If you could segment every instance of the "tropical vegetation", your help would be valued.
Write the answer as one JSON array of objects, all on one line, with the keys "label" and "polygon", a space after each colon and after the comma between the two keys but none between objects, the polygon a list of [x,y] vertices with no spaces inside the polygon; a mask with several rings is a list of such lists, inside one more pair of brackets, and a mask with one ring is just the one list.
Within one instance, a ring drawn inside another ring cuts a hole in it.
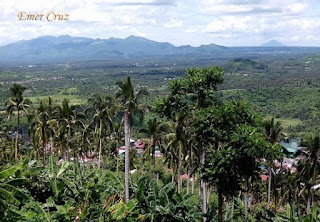
[{"label": "tropical vegetation", "polygon": [[[303,138],[301,144],[304,148],[292,155],[280,145],[288,137],[280,122],[273,118],[264,119],[245,102],[233,99],[226,99],[218,90],[224,79],[224,69],[217,67],[187,69],[183,76],[170,81],[166,95],[149,102],[145,99],[149,94],[145,87],[134,83],[129,76],[117,82],[114,93],[93,95],[87,103],[73,104],[66,98],[59,102],[50,97],[42,99],[39,103],[33,104],[23,96],[27,88],[21,85],[15,84],[9,89],[11,94],[6,103],[8,119],[13,119],[17,122],[13,128],[7,125],[10,120],[1,122],[0,135],[0,212],[2,221],[318,221],[320,217],[319,173],[320,149],[319,132],[313,132],[307,137]],[[144,154],[139,156],[138,149],[133,148],[133,139],[145,142]],[[20,121],[23,117],[28,130],[27,136],[21,129]],[[295,166],[285,167],[288,158],[296,160]],[[120,156],[119,149],[124,146],[124,157]]]}]

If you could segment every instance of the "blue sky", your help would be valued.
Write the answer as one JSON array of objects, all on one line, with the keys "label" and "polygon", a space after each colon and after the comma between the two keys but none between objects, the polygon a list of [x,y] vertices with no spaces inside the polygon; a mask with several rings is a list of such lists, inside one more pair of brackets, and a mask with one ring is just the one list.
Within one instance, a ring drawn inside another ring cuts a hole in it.
[{"label": "blue sky", "polygon": [[[81,0],[0,0],[0,46],[23,39],[30,39],[44,35],[66,35],[106,39],[112,37],[124,38],[130,35],[135,35],[158,41],[169,42],[175,45],[189,45],[196,46],[213,43],[228,46],[250,46],[259,45],[272,39],[280,41],[287,45],[296,46],[320,46],[320,0],[315,0]],[[17,14],[20,10],[29,13],[46,13],[50,11],[57,13],[69,13],[70,21],[57,21],[49,22],[44,19],[40,21],[18,21]]]}]

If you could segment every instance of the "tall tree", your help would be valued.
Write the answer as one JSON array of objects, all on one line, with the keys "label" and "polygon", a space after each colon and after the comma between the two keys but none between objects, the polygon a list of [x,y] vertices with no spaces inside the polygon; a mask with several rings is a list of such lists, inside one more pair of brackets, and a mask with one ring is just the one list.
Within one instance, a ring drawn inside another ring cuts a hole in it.
[{"label": "tall tree", "polygon": [[[186,88],[187,92],[193,94],[192,98],[193,98],[196,103],[196,108],[201,109],[213,105],[216,98],[214,92],[217,88],[217,86],[223,82],[223,78],[224,72],[220,67],[216,67],[214,68],[197,68],[187,69],[186,78]],[[207,211],[207,207],[206,186],[200,174],[200,202],[202,206],[203,212],[206,213]],[[205,162],[206,147],[199,143],[200,161],[200,166],[203,166]]]},{"label": "tall tree", "polygon": [[95,96],[89,99],[89,102],[91,106],[90,108],[92,109],[93,113],[93,122],[92,122],[99,131],[98,133],[99,137],[99,153],[98,158],[99,160],[98,165],[99,170],[101,166],[101,160],[102,146],[103,140],[106,136],[108,129],[110,135],[112,131],[112,119],[113,103],[114,101],[112,97],[95,95],[97,96]]},{"label": "tall tree", "polygon": [[[249,185],[248,182],[250,177],[252,178],[259,175],[259,163],[255,160],[263,157],[263,151],[266,146],[266,142],[261,134],[257,130],[256,128],[246,125],[239,125],[231,135],[230,141],[222,144],[219,149],[215,149],[208,153],[208,157],[206,160],[203,170],[204,173],[203,178],[212,185],[215,185],[218,191],[218,221],[222,222],[222,216],[223,196],[227,197],[227,198],[236,196],[240,190],[244,190],[245,194],[245,206],[246,210],[245,215],[245,220],[247,220],[247,211],[248,203],[247,205],[248,198],[247,194]],[[244,188],[241,187],[244,180]]]},{"label": "tall tree", "polygon": [[186,141],[185,126],[184,124],[185,118],[179,116],[175,122],[171,125],[171,132],[167,134],[166,133],[167,146],[165,150],[166,162],[170,162],[169,163],[173,169],[173,170],[176,174],[177,181],[178,187],[178,193],[180,193],[182,184],[181,175],[182,162],[187,154],[186,147]]},{"label": "tall tree", "polygon": [[[161,113],[165,114],[168,118],[174,121],[182,117],[189,115],[196,110],[208,107],[213,105],[217,102],[217,98],[215,93],[217,86],[223,82],[223,77],[224,73],[222,69],[217,67],[213,68],[197,68],[187,69],[187,71],[183,78],[170,82],[169,88],[170,92],[169,96],[162,101],[162,106],[160,106]],[[201,178],[200,183],[200,202],[204,213],[206,213],[207,208],[206,203],[206,189],[204,181]],[[200,165],[203,165],[205,159],[206,147],[201,144],[198,144],[199,155]]]},{"label": "tall tree", "polygon": [[37,108],[37,112],[35,115],[35,119],[32,125],[34,136],[39,143],[42,143],[43,157],[43,165],[47,164],[46,163],[45,159],[46,149],[47,144],[48,144],[51,133],[50,134],[51,127],[49,123],[50,117],[49,113],[45,106],[44,101],[41,101],[39,107]]},{"label": "tall tree", "polygon": [[72,138],[74,131],[73,127],[76,122],[76,118],[77,116],[75,110],[76,106],[70,106],[69,101],[65,98],[62,102],[61,106],[57,106],[54,112],[54,118],[50,123],[51,127],[53,127],[55,131],[55,133],[54,137],[58,138],[58,140],[60,144],[61,152],[63,156],[64,160],[68,160],[69,158],[70,143],[69,143]]},{"label": "tall tree", "polygon": [[309,136],[306,140],[302,142],[302,145],[307,147],[307,151],[300,151],[298,154],[302,152],[306,155],[304,160],[302,160],[300,164],[302,167],[300,174],[304,183],[304,187],[307,191],[307,214],[309,214],[312,206],[313,204],[312,200],[313,192],[314,192],[313,188],[317,183],[319,174],[320,158],[320,138],[319,133],[316,133],[316,134]]},{"label": "tall tree", "polygon": [[8,160],[9,155],[11,156],[13,154],[12,149],[12,140],[9,135],[9,128],[7,126],[3,126],[1,130],[0,128],[0,149],[1,151],[0,158],[1,156],[0,163]]},{"label": "tall tree", "polygon": [[[113,131],[112,136],[116,142],[116,147],[119,147],[119,145],[124,143],[123,136],[123,125],[119,122],[115,122],[113,126]],[[117,165],[116,168],[117,173],[118,172],[119,168],[119,156],[116,151],[115,153]]]},{"label": "tall tree", "polygon": [[127,203],[129,200],[129,178],[130,158],[129,154],[130,150],[130,146],[131,130],[133,114],[135,113],[142,116],[144,112],[148,107],[144,104],[140,104],[139,101],[143,95],[147,95],[147,90],[143,89],[136,92],[134,87],[131,81],[130,77],[126,77],[123,82],[117,82],[119,89],[116,94],[116,98],[120,98],[121,104],[117,108],[123,111],[124,130],[125,138],[125,199]]},{"label": "tall tree", "polygon": [[276,123],[274,118],[269,119],[271,120],[266,120],[263,122],[263,126],[262,131],[267,140],[271,143],[279,143],[281,139],[283,139],[284,136],[283,127],[282,127],[280,122],[278,120]]},{"label": "tall tree", "polygon": [[[221,158],[226,158],[230,156],[224,157],[227,153],[222,154],[219,152],[227,152],[222,148],[228,147],[232,140],[232,135],[236,132],[238,127],[242,125],[250,126],[256,126],[256,115],[249,110],[246,104],[239,102],[230,102],[222,105],[204,109],[197,110],[195,114],[196,118],[193,125],[195,129],[195,137],[196,145],[206,147],[213,153],[217,153],[217,155],[221,155]],[[222,189],[224,189],[222,184],[227,183],[225,181],[233,178],[224,177],[226,178],[221,177],[221,181],[217,181],[209,175],[206,176],[203,176],[203,179],[213,184],[218,183],[221,185]],[[222,170],[215,173],[221,173],[226,174],[230,173],[230,177],[234,176],[233,172],[224,171],[221,169],[228,169],[228,167],[220,169]],[[210,161],[215,161],[212,157],[219,158],[212,154],[211,154]],[[222,220],[222,208],[220,208],[219,215]],[[225,160],[228,164],[229,159],[223,159],[220,161]],[[222,203],[220,202],[220,207],[222,207]],[[215,168],[214,172],[219,168]],[[233,182],[230,182],[231,186]],[[228,183],[226,187],[230,185]],[[211,181],[209,180],[214,179]],[[206,172],[202,171],[204,173]]]},{"label": "tall tree", "polygon": [[6,103],[8,115],[9,120],[10,119],[16,110],[17,114],[17,121],[16,132],[15,151],[15,158],[17,161],[18,157],[18,145],[20,126],[20,116],[21,112],[23,112],[28,115],[27,108],[30,106],[31,102],[30,100],[23,97],[23,92],[27,89],[21,85],[17,84],[13,84],[13,86],[9,89],[11,94],[11,96],[7,102]]},{"label": "tall tree", "polygon": [[150,138],[150,143],[148,149],[150,149],[151,152],[145,152],[147,153],[151,153],[152,157],[153,171],[154,176],[155,174],[155,162],[156,164],[155,157],[155,148],[158,143],[159,148],[160,146],[161,137],[165,134],[163,133],[167,132],[168,126],[160,121],[157,120],[157,118],[153,118],[149,120],[148,119],[147,126],[144,128],[140,129],[140,132],[144,134],[148,137]]},{"label": "tall tree", "polygon": [[284,136],[283,129],[280,122],[279,121],[275,122],[274,118],[269,119],[271,120],[264,120],[262,130],[263,134],[268,141],[274,145],[271,151],[270,149],[266,158],[268,162],[268,170],[269,174],[268,181],[268,199],[267,197],[268,203],[268,209],[270,208],[271,196],[271,188],[273,172],[273,161],[280,157],[281,155],[279,143],[280,141],[283,137]]},{"label": "tall tree", "polygon": [[92,124],[93,126],[92,122],[89,122],[87,121],[89,117],[88,117],[84,119],[79,119],[76,124],[77,128],[77,130],[75,134],[78,142],[77,146],[77,150],[73,151],[77,153],[78,154],[75,154],[81,158],[84,164],[84,159],[86,155],[89,151],[92,146]]}]

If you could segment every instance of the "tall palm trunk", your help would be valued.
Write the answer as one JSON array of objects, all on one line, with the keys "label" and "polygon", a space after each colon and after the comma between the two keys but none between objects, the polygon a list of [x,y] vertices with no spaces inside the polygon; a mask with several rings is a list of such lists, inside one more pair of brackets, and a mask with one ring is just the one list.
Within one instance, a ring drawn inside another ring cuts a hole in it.
[{"label": "tall palm trunk", "polygon": [[101,167],[101,159],[102,145],[102,140],[103,139],[99,138],[99,148],[98,163],[98,169],[102,168]]},{"label": "tall palm trunk", "polygon": [[223,197],[221,192],[219,190],[218,195],[218,221],[221,222],[223,221],[223,214],[222,210],[223,204]]},{"label": "tall palm trunk", "polygon": [[269,170],[268,186],[268,209],[270,209],[271,195],[271,186],[272,174],[271,167],[270,166],[268,170]]},{"label": "tall palm trunk", "polygon": [[129,118],[129,114],[127,110],[124,113],[124,122],[125,140],[125,201],[128,202],[129,200],[129,177],[130,159],[129,155],[130,149],[130,133]]},{"label": "tall palm trunk", "polygon": [[226,210],[224,220],[227,221],[229,212],[229,201],[227,198],[226,206]]},{"label": "tall palm trunk", "polygon": [[36,147],[36,158],[38,162],[40,159],[40,149],[41,149],[39,144],[37,144]]},{"label": "tall palm trunk", "polygon": [[99,157],[98,164],[98,169],[102,168],[101,167],[101,159],[102,145],[102,120],[100,120],[100,127],[99,132],[100,130],[99,135],[100,133],[99,138],[99,155],[98,159]]},{"label": "tall palm trunk", "polygon": [[314,189],[311,189],[311,206],[312,208],[314,202],[314,198],[315,192],[314,194]]},{"label": "tall palm trunk", "polygon": [[188,169],[188,173],[187,184],[187,195],[189,195],[189,191],[190,177],[190,169]]},{"label": "tall palm trunk", "polygon": [[211,192],[211,187],[208,187],[207,190],[207,197],[206,195],[207,199],[207,206],[209,204]]},{"label": "tall palm trunk", "polygon": [[53,152],[54,140],[53,142],[53,137],[51,137],[50,139],[51,143],[50,154],[51,156]]},{"label": "tall palm trunk", "polygon": [[18,107],[17,112],[17,125],[16,134],[15,149],[15,159],[18,160],[18,144],[19,136],[20,120],[20,112]]},{"label": "tall palm trunk", "polygon": [[44,167],[46,163],[45,162],[45,150],[46,142],[45,144],[45,139],[43,136],[42,140],[43,152],[43,165]]},{"label": "tall palm trunk", "polygon": [[118,174],[119,170],[119,161],[118,154],[116,154],[116,171]]},{"label": "tall palm trunk", "polygon": [[191,193],[194,194],[194,190],[195,180],[195,175],[193,175],[192,178],[192,186]]},{"label": "tall palm trunk", "polygon": [[308,187],[308,191],[307,206],[307,214],[309,214],[310,213],[311,205],[312,194],[311,191],[312,193],[311,189],[311,185],[309,189]]},{"label": "tall palm trunk", "polygon": [[157,186],[159,186],[159,174],[157,172],[156,176],[157,180]]},{"label": "tall palm trunk", "polygon": [[181,162],[182,157],[181,159],[182,153],[182,141],[179,141],[179,151],[178,155],[179,155],[178,161],[177,176],[178,189],[178,193],[180,193],[182,184],[181,175],[181,164],[182,160]]},{"label": "tall palm trunk", "polygon": [[234,197],[232,197],[232,205],[231,214],[231,218],[233,218],[234,212]]},{"label": "tall palm trunk", "polygon": [[190,178],[192,175],[191,176],[192,170],[192,166],[191,168],[192,164],[192,150],[190,146],[189,149],[189,160],[188,173],[187,188],[187,195],[189,194]]},{"label": "tall palm trunk", "polygon": [[178,161],[177,175],[177,179],[178,189],[178,193],[180,193],[181,189],[181,162],[180,157]]},{"label": "tall palm trunk", "polygon": [[[202,177],[204,173],[200,172],[200,202],[202,206],[202,209],[203,213],[206,213],[207,209],[206,196],[206,186],[204,181]],[[201,152],[200,161],[201,166],[203,166],[205,162],[205,152],[202,148]]]},{"label": "tall palm trunk", "polygon": [[245,213],[245,221],[247,221],[248,217],[248,177],[246,177],[245,180],[245,190],[244,197]]},{"label": "tall palm trunk", "polygon": [[67,139],[67,143],[65,144],[67,144],[66,148],[68,149],[64,151],[65,153],[65,161],[69,161],[69,143]]},{"label": "tall palm trunk", "polygon": [[152,145],[152,154],[153,168],[153,176],[155,176],[155,164],[156,166],[155,157],[155,147],[154,140],[153,136],[151,141]]}]

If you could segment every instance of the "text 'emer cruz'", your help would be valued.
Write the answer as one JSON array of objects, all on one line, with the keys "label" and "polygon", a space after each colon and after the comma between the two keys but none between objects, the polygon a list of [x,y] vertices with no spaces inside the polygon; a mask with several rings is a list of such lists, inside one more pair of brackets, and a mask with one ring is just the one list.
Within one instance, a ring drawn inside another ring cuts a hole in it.
[{"label": "text 'emer cruz'", "polygon": [[23,11],[21,11],[16,15],[18,16],[18,20],[22,21],[31,20],[42,20],[42,18],[45,18],[49,22],[57,20],[69,20],[69,14],[65,13],[56,13],[52,11],[49,12],[45,14],[41,13],[27,13]]}]

